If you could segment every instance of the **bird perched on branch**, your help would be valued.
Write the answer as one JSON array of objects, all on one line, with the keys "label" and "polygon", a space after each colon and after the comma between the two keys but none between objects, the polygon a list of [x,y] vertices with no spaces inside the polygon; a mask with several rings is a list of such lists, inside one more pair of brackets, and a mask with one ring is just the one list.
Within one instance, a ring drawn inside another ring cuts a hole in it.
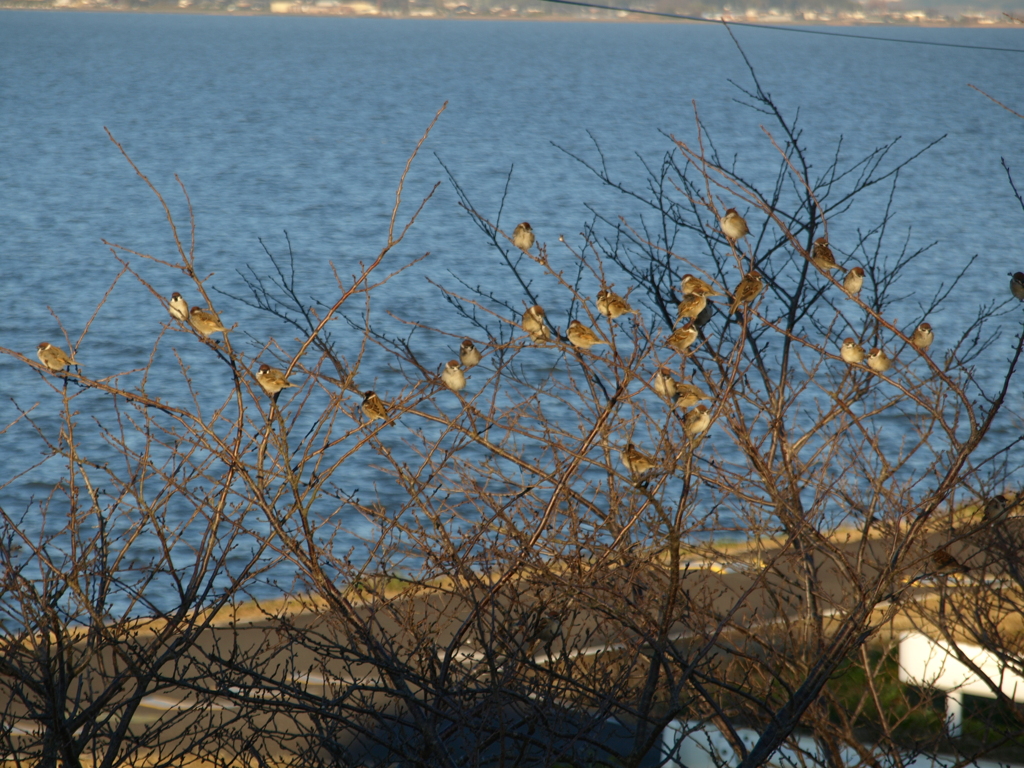
[{"label": "bird perched on branch", "polygon": [[168,305],[168,312],[173,319],[183,323],[188,322],[189,312],[189,307],[179,292],[173,292]]},{"label": "bird perched on branch", "polygon": [[259,368],[256,377],[257,382],[266,393],[271,396],[275,396],[285,388],[298,386],[287,379],[283,371],[272,367],[265,363],[262,363]]},{"label": "bird perched on branch", "polygon": [[707,406],[700,404],[686,414],[683,420],[684,432],[691,439],[695,438],[708,429],[710,425],[711,419]]},{"label": "bird perched on branch", "polygon": [[1011,512],[1018,509],[1018,496],[1017,492],[1011,491],[1006,491],[993,497],[986,502],[982,510],[984,519],[986,523],[1000,523],[1004,521],[1009,517]]},{"label": "bird perched on branch", "polygon": [[446,387],[453,391],[460,391],[466,387],[466,379],[458,361],[452,360],[447,363],[445,368],[441,375],[441,378]]},{"label": "bird perched on branch", "polygon": [[684,295],[677,307],[677,322],[684,318],[696,320],[705,310],[708,304],[705,294],[695,293]]},{"label": "bird perched on branch", "polygon": [[931,554],[931,559],[939,573],[953,574],[954,573],[968,573],[970,569],[964,565],[952,555],[948,551],[945,547],[940,547]]},{"label": "bird perched on branch", "polygon": [[72,365],[81,365],[73,356],[69,356],[61,349],[46,342],[40,342],[37,347],[37,356],[41,363],[49,370],[54,373],[58,373]]},{"label": "bird perched on branch", "polygon": [[192,326],[199,334],[205,338],[216,332],[226,332],[227,330],[222,324],[218,316],[215,312],[201,309],[200,307],[195,306],[190,309],[189,319]]},{"label": "bird perched on branch", "polygon": [[678,388],[675,405],[681,408],[686,409],[692,408],[698,405],[701,400],[710,400],[711,398],[698,387],[691,383],[681,383]]},{"label": "bird perched on branch", "polygon": [[371,423],[375,420],[387,420],[388,416],[388,411],[386,407],[379,397],[372,391],[366,391],[363,396],[362,409],[364,414]]},{"label": "bird perched on branch", "polygon": [[683,295],[697,294],[705,296],[721,296],[722,294],[714,290],[708,283],[697,277],[691,274],[685,274],[682,278],[681,283],[681,287]]},{"label": "bird perched on branch", "polygon": [[479,364],[482,358],[481,354],[476,348],[473,341],[467,338],[462,341],[459,352],[460,360],[463,367],[467,369],[471,368]]},{"label": "bird perched on branch", "polygon": [[542,307],[538,305],[534,305],[526,310],[523,316],[522,323],[523,328],[533,341],[538,343],[545,342],[550,340],[550,331],[545,322],[545,313]]},{"label": "bird perched on branch", "polygon": [[592,330],[585,326],[578,320],[572,320],[569,325],[566,334],[570,342],[576,347],[587,350],[596,345],[607,344],[607,342],[600,339]]},{"label": "bird perched on branch", "polygon": [[720,221],[720,226],[723,233],[730,241],[734,243],[749,233],[747,223],[743,217],[733,208],[728,208]]},{"label": "bird perched on branch", "polygon": [[668,347],[681,354],[686,354],[687,350],[698,339],[698,331],[693,320],[690,320],[682,326],[674,330],[665,342]]},{"label": "bird perched on branch", "polygon": [[863,287],[865,272],[863,268],[858,266],[851,269],[844,278],[844,291],[851,296],[857,296]]},{"label": "bird perched on branch", "polygon": [[878,373],[883,373],[889,370],[893,364],[883,350],[877,348],[873,348],[868,355],[866,359],[866,363],[870,369]]},{"label": "bird perched on branch", "polygon": [[934,334],[931,325],[926,322],[922,322],[914,331],[910,339],[911,344],[922,351],[926,350],[930,347],[934,340]]},{"label": "bird perched on branch", "polygon": [[630,442],[620,452],[620,457],[623,464],[627,470],[635,477],[639,479],[653,470],[656,466],[655,461],[640,451]]},{"label": "bird perched on branch", "polygon": [[652,389],[661,397],[673,403],[678,393],[678,384],[672,376],[672,371],[666,367],[660,367],[651,380]]},{"label": "bird perched on branch", "polygon": [[639,314],[636,310],[632,309],[628,303],[621,297],[611,291],[606,289],[601,289],[597,294],[596,306],[600,314],[613,320],[626,314]]},{"label": "bird perched on branch", "polygon": [[514,245],[524,251],[529,251],[535,242],[535,236],[530,224],[524,221],[516,226],[513,232],[512,241]]},{"label": "bird perched on branch", "polygon": [[548,611],[536,616],[534,620],[534,625],[526,638],[526,642],[532,642],[538,640],[548,646],[560,635],[562,623],[561,617],[556,613],[552,611]]},{"label": "bird perched on branch", "polygon": [[749,271],[742,279],[736,289],[730,308],[730,314],[735,313],[741,306],[745,306],[753,302],[763,289],[763,283],[761,275],[755,271]]},{"label": "bird perched on branch", "polygon": [[840,355],[843,361],[849,364],[858,364],[864,361],[866,354],[864,348],[852,338],[845,339],[841,349]]},{"label": "bird perched on branch", "polygon": [[1012,274],[1011,273],[1010,289],[1013,296],[1019,300],[1024,301],[1024,272],[1017,272]]},{"label": "bird perched on branch", "polygon": [[707,302],[704,308],[694,319],[694,323],[698,330],[702,330],[712,319],[714,311],[712,302]]},{"label": "bird perched on branch", "polygon": [[812,262],[816,266],[824,271],[828,271],[840,268],[835,259],[826,237],[820,237],[814,241],[811,258]]}]

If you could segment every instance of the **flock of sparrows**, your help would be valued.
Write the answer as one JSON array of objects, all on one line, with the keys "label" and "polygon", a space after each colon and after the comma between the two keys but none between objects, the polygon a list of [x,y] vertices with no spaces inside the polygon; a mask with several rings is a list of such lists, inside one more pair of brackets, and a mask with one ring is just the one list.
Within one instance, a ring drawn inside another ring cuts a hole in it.
[{"label": "flock of sparrows", "polygon": [[[681,280],[682,297],[677,308],[677,325],[665,342],[667,347],[685,356],[713,315],[710,298],[724,296],[702,279],[686,273]],[[694,384],[676,381],[668,367],[660,367],[651,381],[651,388],[673,406],[682,408],[684,432],[692,440],[708,429],[711,417],[707,407],[699,401],[712,399]],[[192,328],[203,338],[228,331],[215,312],[194,306],[190,309],[181,295],[174,291],[168,303],[168,312],[175,321]],[[460,345],[459,360],[449,360],[440,376],[442,383],[452,391],[462,391],[466,385],[465,371],[480,363],[482,355],[469,338]],[[872,371],[883,373],[891,368],[892,362],[882,349],[874,348],[867,352],[855,339],[847,337],[842,344],[840,358],[848,364],[866,364]],[[763,290],[763,278],[752,269],[744,275],[730,298],[729,313],[733,314],[751,304]],[[552,339],[542,306],[533,305],[523,313],[521,327],[535,344],[548,344]],[[596,295],[598,313],[612,321],[629,314],[639,315],[623,297],[603,287]],[[73,365],[81,365],[75,358],[47,342],[41,342],[37,349],[38,360],[51,372],[58,373]],[[298,386],[288,380],[281,370],[262,363],[254,378],[266,393],[275,398],[285,388]],[[608,343],[580,321],[573,319],[566,330],[566,337],[573,346],[585,350]],[[729,208],[719,220],[721,231],[732,244],[749,234],[748,222],[733,208]],[[634,475],[643,476],[657,465],[630,442],[620,452],[622,463]],[[836,261],[825,236],[814,241],[810,256],[812,263],[825,272],[842,268]],[[362,411],[369,421],[388,420],[388,408],[375,392],[363,392]],[[527,221],[515,226],[512,238],[513,245],[527,253],[535,243],[535,233]],[[863,289],[865,271],[858,266],[847,270],[843,282],[844,291],[853,297]],[[930,323],[921,322],[910,337],[911,345],[926,351],[935,339]],[[1024,271],[1011,274],[1010,290],[1015,298],[1024,302]]]},{"label": "flock of sparrows", "polygon": [[[194,306],[190,309],[180,293],[174,291],[168,303],[168,312],[175,321],[191,327],[204,339],[217,332],[229,332],[215,312]],[[37,357],[44,366],[53,373],[59,373],[71,365],[82,366],[79,362],[59,348],[42,341],[37,347]],[[298,386],[288,380],[281,370],[262,363],[259,367],[255,376],[256,381],[268,395],[275,397],[285,388]]]}]

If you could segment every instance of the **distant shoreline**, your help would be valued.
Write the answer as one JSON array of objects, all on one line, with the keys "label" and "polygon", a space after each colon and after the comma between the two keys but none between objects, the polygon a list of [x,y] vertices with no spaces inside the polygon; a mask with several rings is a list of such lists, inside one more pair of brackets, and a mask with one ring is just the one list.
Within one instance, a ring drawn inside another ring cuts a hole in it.
[{"label": "distant shoreline", "polygon": [[[632,13],[612,16],[607,11],[602,15],[529,14],[410,14],[392,13],[360,14],[307,11],[277,12],[259,9],[240,9],[234,10],[163,7],[159,8],[125,8],[37,5],[26,3],[8,4],[0,2],[0,11],[31,11],[89,13],[108,13],[154,15],[191,15],[233,17],[319,18],[332,19],[370,19],[446,21],[576,22],[591,23],[708,24],[720,23],[721,19],[691,20]],[[926,19],[922,20],[869,20],[833,19],[825,20],[753,18],[743,16],[725,20],[739,24],[773,27],[898,28],[1024,29],[1023,24],[982,17],[963,20]]]}]

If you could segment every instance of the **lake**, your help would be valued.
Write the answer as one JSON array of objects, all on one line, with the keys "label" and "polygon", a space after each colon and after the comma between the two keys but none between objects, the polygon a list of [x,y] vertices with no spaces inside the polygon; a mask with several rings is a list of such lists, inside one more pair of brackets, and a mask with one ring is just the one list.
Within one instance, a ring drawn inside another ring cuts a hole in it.
[{"label": "lake", "polygon": [[[605,187],[557,147],[595,160],[594,136],[616,178],[642,189],[645,175],[639,156],[656,164],[672,146],[665,133],[694,140],[694,100],[720,152],[762,185],[770,186],[778,159],[759,125],[766,123],[729,80],[749,88],[750,74],[726,32],[715,25],[252,17],[0,11],[0,303],[0,344],[32,356],[39,340],[61,340],[50,306],[76,339],[120,267],[102,239],[173,261],[174,249],[163,210],[104,134],[107,127],[166,197],[185,237],[188,213],[173,177],[178,173],[195,207],[198,270],[223,292],[245,294],[239,270],[267,271],[260,238],[277,254],[286,251],[285,230],[296,250],[301,290],[331,296],[331,261],[345,277],[381,249],[400,172],[419,137],[443,102],[449,104],[408,175],[407,207],[443,181],[395,259],[431,252],[429,259],[394,283],[376,309],[385,325],[384,311],[465,332],[425,280],[455,274],[471,283],[503,281],[486,242],[458,203],[438,159],[453,171],[485,215],[496,215],[510,167],[514,167],[502,222],[530,221],[541,240],[556,245],[560,233],[572,241],[592,215],[588,205],[635,222],[640,207]],[[797,112],[815,167],[825,168],[842,136],[842,158],[855,158],[899,136],[892,158],[901,159],[946,136],[901,174],[895,209],[893,247],[934,245],[920,268],[921,289],[934,288],[976,253],[981,257],[956,302],[958,309],[931,320],[937,331],[950,333],[990,297],[1005,298],[1008,271],[1024,270],[1024,215],[999,164],[1004,157],[1024,188],[1024,123],[971,89],[974,85],[1024,112],[1024,55],[821,37],[744,28],[735,32],[765,88],[789,116]],[[94,376],[143,365],[166,314],[128,277],[98,315],[79,354]],[[57,402],[27,366],[0,355],[0,426],[37,401],[44,427]],[[865,34],[1024,49],[1024,29],[864,29]],[[0,506],[19,515],[44,494],[55,476],[44,466],[0,491]],[[0,436],[5,479],[39,460],[41,447],[23,425]],[[219,295],[222,316],[262,339],[273,333],[286,349],[295,345],[269,318]],[[831,233],[835,248],[883,211],[884,195]],[[166,295],[180,287],[168,271],[152,271],[157,289]],[[362,387],[386,388],[386,367],[366,372]],[[1001,320],[1007,335],[1020,331],[1020,311]],[[1002,344],[988,363],[1004,360],[1008,344]],[[97,436],[85,434],[82,448],[96,447]],[[1010,405],[1018,413],[1023,405],[1017,390]]]}]

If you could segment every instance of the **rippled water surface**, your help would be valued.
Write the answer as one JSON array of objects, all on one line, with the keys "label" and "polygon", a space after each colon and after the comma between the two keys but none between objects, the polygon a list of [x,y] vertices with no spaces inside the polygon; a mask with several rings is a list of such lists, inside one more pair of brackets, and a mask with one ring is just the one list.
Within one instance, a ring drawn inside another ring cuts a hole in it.
[{"label": "rippled water surface", "polygon": [[[408,177],[406,202],[413,205],[444,177],[440,157],[486,214],[495,216],[510,166],[514,168],[502,223],[529,219],[541,239],[556,247],[559,233],[573,239],[591,215],[586,204],[636,223],[639,207],[610,191],[554,145],[595,160],[594,136],[615,176],[638,188],[644,183],[640,156],[655,162],[672,146],[665,133],[692,140],[694,101],[721,155],[735,157],[742,174],[769,188],[778,162],[761,125],[771,126],[729,81],[750,87],[747,68],[723,29],[700,25],[278,18],[0,12],[0,16],[0,345],[31,355],[40,339],[61,340],[54,313],[76,340],[120,267],[102,239],[174,261],[174,248],[164,211],[103,132],[106,126],[168,200],[183,238],[188,236],[187,212],[173,174],[184,182],[195,210],[197,264],[212,286],[236,294],[245,292],[237,271],[249,264],[265,269],[260,237],[273,252],[284,253],[286,229],[296,250],[300,288],[329,300],[332,293],[331,261],[345,277],[380,249],[403,164],[437,108],[449,104]],[[931,321],[940,335],[954,333],[982,300],[1006,294],[1006,271],[1024,268],[1024,217],[999,162],[1004,157],[1024,186],[1024,124],[968,87],[972,83],[1022,110],[1024,55],[891,44],[740,29],[736,33],[765,87],[789,116],[797,112],[815,167],[824,168],[842,137],[842,158],[855,158],[899,136],[892,157],[903,158],[945,135],[900,177],[891,249],[936,243],[920,266],[920,289],[933,289],[976,253],[980,260],[947,313]],[[507,280],[445,180],[394,259],[430,252],[430,258],[395,282],[375,307],[382,324],[385,310],[462,333],[465,329],[425,280],[454,273],[472,283]],[[166,314],[149,293],[127,278],[96,317],[78,354],[96,377],[144,365]],[[53,429],[56,401],[33,370],[0,355],[0,423],[39,401],[39,423]],[[909,30],[899,37],[1024,48],[1023,30]],[[288,350],[294,335],[266,316],[219,296],[223,317],[263,340],[272,335]],[[39,469],[0,492],[3,507],[18,512],[47,491],[59,468]],[[6,478],[39,458],[41,446],[20,428],[0,436]],[[830,232],[838,248],[884,209],[884,194],[850,214]],[[184,335],[172,344],[197,371],[209,364],[205,351]],[[181,287],[171,270],[143,269],[164,295]],[[363,386],[387,389],[386,368],[365,372]],[[1006,335],[1019,329],[1019,313],[1002,319]],[[86,449],[96,435],[79,434]],[[991,360],[1005,358],[1005,343]],[[451,353],[437,349],[438,364]]]}]

